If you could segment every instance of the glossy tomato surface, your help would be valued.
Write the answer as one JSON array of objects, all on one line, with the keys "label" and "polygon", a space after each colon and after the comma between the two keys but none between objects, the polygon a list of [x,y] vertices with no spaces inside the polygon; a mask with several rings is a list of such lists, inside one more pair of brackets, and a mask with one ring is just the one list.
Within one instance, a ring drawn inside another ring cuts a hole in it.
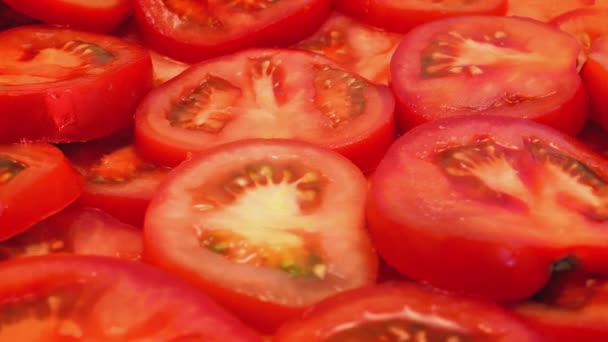
[{"label": "glossy tomato surface", "polygon": [[549,25],[526,19],[477,16],[441,20],[416,28],[407,34],[395,53],[391,63],[392,86],[396,97],[401,129],[405,130],[419,124],[444,117],[477,113],[530,119],[575,135],[583,126],[587,116],[587,98],[576,66],[581,49],[575,39]]},{"label": "glossy tomato surface", "polygon": [[608,256],[605,246],[608,239],[605,205],[608,176],[608,162],[572,138],[547,127],[522,119],[481,116],[466,116],[441,120],[423,125],[402,136],[387,153],[373,176],[368,207],[368,224],[375,246],[388,263],[412,278],[449,290],[505,301],[524,299],[542,288],[549,278],[552,264],[566,257],[575,256],[581,260],[582,267],[606,271]]},{"label": "glossy tomato surface", "polygon": [[334,152],[300,142],[280,140],[248,140],[226,145],[194,157],[175,169],[153,199],[147,212],[144,230],[145,259],[187,280],[261,330],[271,332],[282,322],[317,302],[340,291],[374,283],[376,276],[377,261],[365,230],[364,211],[367,183],[360,170],[345,158]]},{"label": "glossy tomato surface", "polygon": [[114,37],[46,26],[24,26],[0,32],[0,44],[3,52],[0,56],[0,142],[15,142],[23,139],[53,142],[64,142],[88,140],[104,136],[129,125],[138,102],[151,86],[152,75],[150,58],[145,49]]},{"label": "glossy tomato surface", "polygon": [[595,40],[591,49],[588,55],[588,59],[581,72],[581,76],[586,87],[589,95],[593,118],[605,129],[608,129],[608,84],[606,81],[608,78],[608,34]]},{"label": "glossy tomato surface", "polygon": [[261,341],[260,337],[206,297],[203,293],[161,272],[143,264],[93,256],[56,256],[22,258],[0,263],[0,272],[3,276],[0,286],[0,316],[2,320],[1,341],[51,342],[82,341],[142,341],[193,342],[208,341],[212,342],[229,341],[240,342]]},{"label": "glossy tomato surface", "polygon": [[280,49],[254,49],[198,64],[171,81],[151,91],[138,107],[135,120],[135,145],[144,157],[160,165],[175,166],[192,154],[229,142],[250,138],[278,138],[304,141],[330,148],[346,156],[366,172],[373,170],[384,152],[394,138],[394,100],[388,87],[374,84],[321,56],[303,51]]},{"label": "glossy tomato surface", "polygon": [[82,178],[70,164],[61,151],[52,145],[39,143],[29,144],[0,145],[0,241],[5,240],[25,230],[34,224],[63,209],[78,198],[83,188]]},{"label": "glossy tomato surface", "polygon": [[544,0],[508,0],[509,7],[507,13],[510,16],[526,17],[545,22],[548,22],[553,19],[568,12],[579,9],[594,8],[604,8],[608,7],[608,1],[604,0],[562,0],[558,1]]},{"label": "glossy tomato surface", "polygon": [[262,46],[290,45],[311,34],[320,26],[330,13],[331,0],[238,0],[234,1],[212,0],[208,1],[186,0],[136,0],[134,3],[136,20],[143,36],[148,45],[166,55],[181,61],[194,62],[235,52],[241,49]]}]

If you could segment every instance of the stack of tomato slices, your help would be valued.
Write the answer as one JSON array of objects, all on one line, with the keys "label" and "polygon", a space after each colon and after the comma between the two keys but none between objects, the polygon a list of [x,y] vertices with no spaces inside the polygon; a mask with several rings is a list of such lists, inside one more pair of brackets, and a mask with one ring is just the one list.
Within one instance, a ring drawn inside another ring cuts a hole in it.
[{"label": "stack of tomato slices", "polygon": [[608,341],[608,79],[608,2],[603,0],[534,1],[512,0],[391,1],[387,0],[0,0],[0,341],[48,342],[79,341],[245,342],[339,342]]}]

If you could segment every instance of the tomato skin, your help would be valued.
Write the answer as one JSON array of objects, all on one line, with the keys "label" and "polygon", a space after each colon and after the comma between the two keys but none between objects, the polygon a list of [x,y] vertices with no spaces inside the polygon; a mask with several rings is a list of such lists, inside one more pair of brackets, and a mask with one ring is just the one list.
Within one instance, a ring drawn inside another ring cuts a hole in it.
[{"label": "tomato skin", "polygon": [[86,0],[81,1],[79,5],[75,1],[57,0],[4,0],[5,3],[28,16],[49,24],[63,25],[77,29],[99,32],[110,32],[117,28],[126,18],[130,12],[131,6],[130,1],[126,0],[115,0],[113,5],[96,7],[94,4],[86,4]]},{"label": "tomato skin", "polygon": [[302,9],[297,12],[282,18],[264,27],[253,28],[234,37],[214,43],[203,39],[203,33],[200,40],[192,41],[181,40],[173,37],[163,23],[157,21],[150,13],[166,11],[163,4],[156,0],[135,0],[134,5],[134,15],[143,38],[147,45],[171,58],[184,62],[193,63],[227,54],[236,52],[242,49],[261,46],[284,46],[292,44],[312,34],[329,16],[331,9],[331,0],[313,0],[308,7]]},{"label": "tomato skin", "polygon": [[594,42],[590,51],[588,59],[581,71],[581,76],[589,94],[590,103],[592,112],[592,118],[600,124],[604,129],[608,129],[608,101],[605,100],[608,93],[608,85],[605,81],[608,76],[608,64],[606,61],[608,54],[608,36],[603,36]]}]

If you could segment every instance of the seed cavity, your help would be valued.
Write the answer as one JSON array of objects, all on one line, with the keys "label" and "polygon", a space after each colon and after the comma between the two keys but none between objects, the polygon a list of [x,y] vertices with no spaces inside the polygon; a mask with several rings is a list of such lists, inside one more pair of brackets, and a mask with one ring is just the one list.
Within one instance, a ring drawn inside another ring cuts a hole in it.
[{"label": "seed cavity", "polygon": [[120,184],[129,182],[141,176],[141,175],[159,170],[159,167],[144,160],[137,154],[133,146],[125,146],[104,155],[85,172],[85,177],[89,182],[101,184]]},{"label": "seed cavity", "polygon": [[364,113],[366,105],[365,93],[368,83],[361,78],[349,72],[325,65],[315,67],[315,72],[314,83],[316,92],[315,95],[315,103],[320,110],[329,120],[329,126],[334,129],[345,125],[350,121]]},{"label": "seed cavity", "polygon": [[394,319],[392,320],[368,321],[363,321],[359,323],[354,322],[333,332],[322,340],[329,342],[358,341],[375,341],[398,342],[472,342],[478,340],[473,337],[459,331],[453,331],[441,327],[429,326],[415,322]]},{"label": "seed cavity", "polygon": [[319,36],[319,37],[301,42],[297,47],[323,55],[339,63],[351,63],[354,59],[348,52],[348,43],[346,34],[338,29],[329,29]]},{"label": "seed cavity", "polygon": [[257,12],[265,10],[280,2],[282,0],[227,0],[227,6],[235,10],[245,12]]},{"label": "seed cavity", "polygon": [[8,183],[23,171],[28,167],[23,163],[13,159],[7,156],[0,155],[0,186]]}]

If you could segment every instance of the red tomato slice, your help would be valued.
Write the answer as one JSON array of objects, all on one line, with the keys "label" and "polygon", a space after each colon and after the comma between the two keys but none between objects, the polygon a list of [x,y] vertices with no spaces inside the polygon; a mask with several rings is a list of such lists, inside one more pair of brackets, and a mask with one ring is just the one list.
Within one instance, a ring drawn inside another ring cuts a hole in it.
[{"label": "red tomato slice", "polygon": [[558,342],[585,341],[590,342],[603,342],[608,338],[608,328],[605,323],[608,312],[608,283],[606,279],[579,273],[565,275],[555,280],[537,301],[530,301],[516,307],[516,311],[524,317],[530,325],[545,336],[545,341]]},{"label": "red tomato slice", "polygon": [[170,169],[164,167],[159,167],[141,158],[131,143],[130,137],[117,135],[104,139],[83,144],[75,144],[63,147],[67,155],[86,180],[84,192],[79,199],[80,204],[101,209],[121,220],[138,227],[143,227],[143,220],[149,201]]},{"label": "red tomato slice", "polygon": [[597,38],[604,35],[608,35],[608,9],[580,9],[562,15],[552,20],[552,24],[556,26],[563,31],[568,33],[575,37],[581,44],[587,53],[591,48],[592,42]]},{"label": "red tomato slice", "polygon": [[483,116],[464,116],[435,121],[419,127],[402,136],[389,150],[375,172],[372,182],[368,214],[369,229],[377,249],[387,262],[408,276],[450,290],[506,301],[523,299],[541,289],[549,278],[552,263],[570,255],[576,255],[588,269],[608,271],[608,215],[605,204],[608,188],[608,161],[593,153],[575,140],[550,128],[520,119]]},{"label": "red tomato slice", "polygon": [[152,91],[138,107],[135,122],[135,144],[144,157],[161,165],[176,166],[192,152],[199,152],[228,142],[250,138],[283,138],[310,142],[336,150],[351,159],[366,172],[373,170],[384,152],[393,140],[394,130],[394,100],[388,87],[373,84],[357,75],[343,69],[324,57],[302,51],[279,49],[257,49],[245,51],[194,66],[174,80]]},{"label": "red tomato slice", "polygon": [[149,46],[166,55],[181,61],[193,62],[234,52],[248,47],[287,45],[292,44],[313,33],[324,21],[330,13],[331,0],[236,0],[232,1],[214,0],[205,1],[193,0],[135,0],[135,17],[142,34]]},{"label": "red tomato slice", "polygon": [[578,134],[577,139],[588,147],[600,154],[608,156],[608,133],[600,125],[593,121],[588,121],[586,125],[582,131]]},{"label": "red tomato slice", "polygon": [[606,81],[608,78],[608,34],[595,40],[588,55],[588,59],[580,73],[589,95],[593,117],[604,129],[608,129],[608,103],[607,99],[608,93],[608,84]]},{"label": "red tomato slice", "polygon": [[507,15],[511,16],[526,17],[542,21],[547,22],[561,15],[574,10],[585,8],[589,8],[608,7],[608,0],[561,0],[557,1],[553,0],[508,0],[508,5]]},{"label": "red tomato slice", "polygon": [[147,212],[144,230],[145,258],[153,263],[186,279],[249,322],[264,331],[274,331],[281,322],[299,313],[307,306],[340,291],[373,283],[376,275],[377,261],[365,231],[364,208],[367,186],[366,179],[352,163],[334,152],[307,144],[284,140],[249,140],[226,145],[187,161],[174,170],[153,199]]},{"label": "red tomato slice", "polygon": [[105,257],[56,255],[52,256],[22,258],[0,263],[0,272],[2,279],[0,286],[0,316],[2,320],[1,341],[59,342],[78,341],[109,341],[224,342],[262,342],[261,337],[238,321],[230,314],[214,303],[201,292],[153,268],[140,263],[128,262]]},{"label": "red tomato slice", "polygon": [[365,25],[351,18],[335,12],[314,35],[299,43],[295,47],[321,54],[331,59],[342,67],[358,74],[376,83],[388,84],[390,75],[389,66],[392,55],[401,39],[402,35]]},{"label": "red tomato slice", "polygon": [[0,260],[5,260],[11,258],[60,253],[107,256],[131,260],[139,260],[142,254],[143,244],[141,231],[134,227],[121,222],[99,210],[95,209],[76,207],[72,207],[62,211],[57,214],[34,226],[27,231],[7,241],[0,243]]},{"label": "red tomato slice", "polygon": [[337,9],[372,25],[385,28],[397,32],[406,32],[419,25],[444,18],[476,14],[501,15],[507,11],[507,0],[459,0],[437,1],[415,0],[334,0],[334,4]]},{"label": "red tomato slice", "polygon": [[25,230],[36,223],[68,206],[71,202],[75,201],[82,191],[83,186],[82,179],[75,169],[69,163],[60,150],[51,145],[45,144],[15,144],[13,145],[0,145],[0,241],[5,240]]},{"label": "red tomato slice", "polygon": [[0,1],[0,30],[2,30],[17,26],[31,24],[35,23],[35,20],[24,15],[16,11],[7,5]]},{"label": "red tomato slice", "polygon": [[418,27],[407,34],[394,55],[391,66],[392,85],[396,96],[401,130],[432,120],[450,116],[481,113],[491,115],[527,118],[556,128],[574,135],[584,126],[587,114],[587,100],[577,69],[577,61],[581,48],[573,38],[547,25],[526,19],[487,17],[480,16],[442,20]]},{"label": "red tomato slice", "polygon": [[99,32],[110,32],[117,28],[125,20],[129,13],[131,8],[131,4],[129,0],[3,0],[5,3],[28,16],[49,24],[66,25],[76,29],[81,29]]},{"label": "red tomato slice", "polygon": [[56,142],[80,141],[105,136],[130,124],[137,104],[150,87],[152,75],[150,57],[144,49],[114,37],[45,26],[18,27],[0,33],[0,43],[3,53],[0,57],[0,142],[11,142],[23,139]]},{"label": "red tomato slice", "polygon": [[477,300],[446,294],[409,283],[393,283],[345,292],[322,302],[306,312],[300,319],[292,321],[281,328],[273,341],[278,342],[343,342],[413,341],[417,342],[436,341],[458,342],[463,341],[511,342],[540,341],[540,339],[511,314],[497,305]]}]

